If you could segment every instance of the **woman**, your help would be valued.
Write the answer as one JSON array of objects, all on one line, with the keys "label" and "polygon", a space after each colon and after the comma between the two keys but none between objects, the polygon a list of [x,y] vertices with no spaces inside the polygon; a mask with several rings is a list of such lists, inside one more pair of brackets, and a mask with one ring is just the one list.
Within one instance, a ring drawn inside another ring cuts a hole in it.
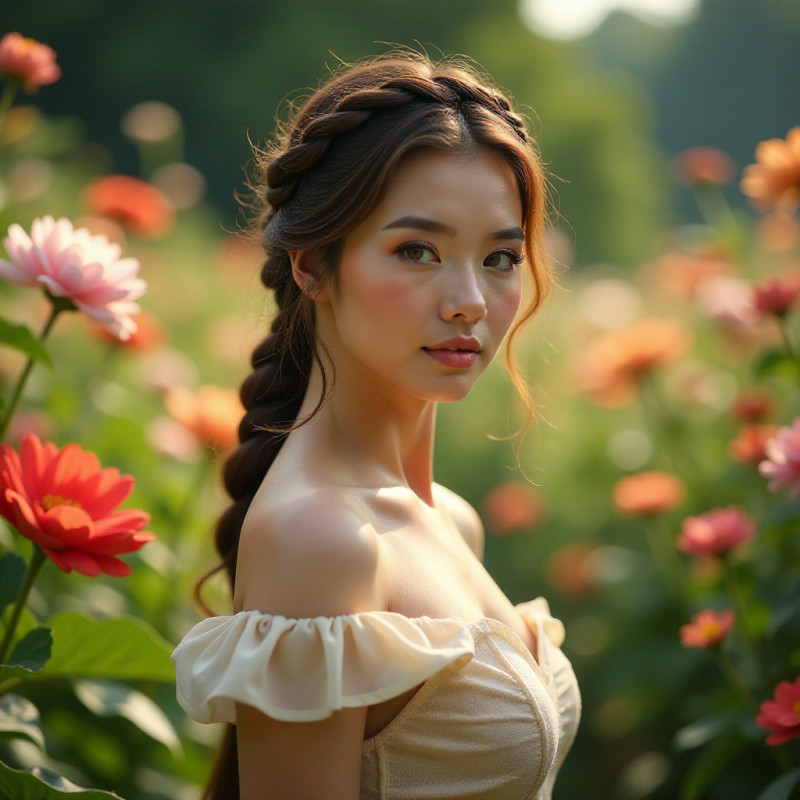
[{"label": "woman", "polygon": [[[542,253],[545,201],[544,176],[521,119],[503,95],[483,83],[468,69],[407,54],[382,56],[345,71],[311,96],[271,151],[260,153],[260,230],[267,257],[261,276],[280,308],[271,333],[253,354],[253,371],[240,390],[247,412],[240,427],[241,445],[225,465],[225,481],[234,502],[218,523],[217,545],[232,583],[234,615],[208,618],[194,627],[175,651],[179,701],[196,720],[230,722],[206,797],[353,800],[357,798],[549,798],[555,776],[575,735],[580,704],[573,672],[559,648],[564,633],[542,599],[514,608],[480,563],[483,533],[477,514],[465,501],[432,480],[432,454],[437,403],[464,398],[498,350],[542,302],[551,279]],[[519,315],[524,273],[533,279],[533,300]]]}]

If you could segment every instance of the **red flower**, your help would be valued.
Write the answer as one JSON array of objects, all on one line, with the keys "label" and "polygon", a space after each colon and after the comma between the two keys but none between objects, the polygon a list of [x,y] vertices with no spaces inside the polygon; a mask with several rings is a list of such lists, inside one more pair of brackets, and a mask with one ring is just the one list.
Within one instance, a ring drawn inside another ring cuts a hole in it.
[{"label": "red flower", "polygon": [[785,488],[790,488],[792,497],[800,497],[800,417],[796,417],[790,426],[779,428],[775,436],[765,444],[765,460],[759,464],[760,474],[770,480],[768,487],[770,491],[775,492]]},{"label": "red flower", "polygon": [[618,481],[613,488],[613,498],[615,505],[620,512],[632,516],[650,516],[665,512],[677,507],[682,503],[685,493],[684,484],[676,477],[658,470],[653,470],[629,476]]},{"label": "red flower", "polygon": [[680,153],[676,158],[674,163],[679,176],[684,182],[691,186],[700,185],[709,185],[723,186],[729,184],[733,178],[735,169],[732,159],[724,152],[716,148],[705,146],[697,146]]},{"label": "red flower", "polygon": [[786,315],[797,300],[800,295],[800,281],[796,277],[784,276],[774,276],[760,284],[753,286],[753,305],[759,313],[766,316],[771,314],[780,317]]},{"label": "red flower", "polygon": [[688,624],[681,627],[679,633],[681,642],[685,647],[702,648],[712,647],[721,643],[730,631],[735,621],[734,611],[728,610],[718,613],[712,610],[704,610],[693,616]]},{"label": "red flower", "polygon": [[522,530],[531,530],[541,524],[545,515],[544,503],[538,491],[532,485],[514,482],[508,482],[492,489],[485,497],[483,503],[483,515],[492,531],[496,533],[509,533]]},{"label": "red flower", "polygon": [[95,454],[84,450],[77,444],[70,444],[60,450],[52,443],[43,444],[34,433],[24,437],[18,454],[7,444],[0,445],[0,515],[10,522],[22,535],[39,545],[47,556],[64,572],[76,571],[92,577],[102,573],[123,577],[131,572],[130,566],[114,556],[136,550],[155,538],[155,534],[141,530],[149,519],[149,515],[137,509],[116,510],[131,492],[135,480],[113,468],[101,469]]},{"label": "red flower", "polygon": [[744,423],[761,421],[770,415],[772,411],[773,401],[772,397],[768,392],[757,389],[743,391],[737,396],[731,409],[731,414],[734,421]]},{"label": "red flower", "polygon": [[728,444],[728,453],[732,460],[739,462],[756,466],[766,458],[765,446],[768,441],[774,436],[778,429],[777,425],[765,424],[751,424],[742,426],[737,437]]},{"label": "red flower", "polygon": [[120,175],[107,175],[93,181],[86,189],[86,200],[91,209],[95,213],[107,216],[117,220],[134,232],[147,238],[157,238],[166,234],[172,226],[174,218],[174,211],[171,202],[160,190],[148,183],[132,176]]},{"label": "red flower", "polygon": [[18,33],[9,33],[0,38],[0,75],[21,83],[27,93],[36,92],[40,86],[57,81],[61,76],[61,70],[55,62],[56,54],[51,48],[33,39],[24,37]]},{"label": "red flower", "polygon": [[746,517],[741,507],[732,506],[724,508],[717,508],[696,517],[687,517],[683,522],[682,529],[676,543],[679,550],[694,555],[722,554],[752,539],[756,534],[756,521]]},{"label": "red flower", "polygon": [[766,740],[767,744],[773,746],[782,744],[794,738],[800,737],[800,675],[794,682],[782,681],[776,687],[773,694],[774,699],[763,702],[760,707],[760,713],[756,718],[756,724],[765,729],[772,731]]}]

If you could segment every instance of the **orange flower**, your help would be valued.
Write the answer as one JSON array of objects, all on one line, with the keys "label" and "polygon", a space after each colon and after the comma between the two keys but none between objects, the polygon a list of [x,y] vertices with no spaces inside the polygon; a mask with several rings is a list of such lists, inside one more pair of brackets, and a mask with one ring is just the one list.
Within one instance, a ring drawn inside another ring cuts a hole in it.
[{"label": "orange flower", "polygon": [[778,429],[778,425],[766,424],[750,424],[742,427],[737,437],[728,444],[728,453],[732,460],[742,463],[758,466],[760,462],[766,458],[765,448],[767,441],[775,435]]},{"label": "orange flower", "polygon": [[638,380],[647,373],[678,358],[688,348],[692,335],[673,321],[649,317],[624,328],[612,330],[602,334],[590,343],[579,365],[579,384],[597,404],[606,407],[619,407],[632,401],[635,395]]},{"label": "orange flower", "polygon": [[496,533],[505,533],[521,530],[530,530],[536,527],[542,522],[545,512],[544,502],[535,488],[528,484],[509,482],[493,488],[485,497],[483,503],[483,515],[492,531]]},{"label": "orange flower", "polygon": [[758,312],[763,315],[773,315],[781,317],[787,314],[800,296],[800,278],[792,275],[774,276],[752,287],[753,295],[753,305]]},{"label": "orange flower", "polygon": [[733,627],[735,616],[733,611],[729,610],[718,613],[712,610],[704,610],[693,616],[690,623],[681,627],[679,633],[682,644],[686,647],[701,648],[707,648],[719,645],[725,638]]},{"label": "orange flower", "polygon": [[731,414],[734,421],[743,423],[760,421],[769,416],[772,411],[773,402],[772,397],[768,392],[757,389],[742,392],[736,399],[731,409]]},{"label": "orange flower", "polygon": [[548,560],[546,569],[548,578],[552,585],[566,595],[576,598],[589,596],[595,591],[596,583],[592,557],[596,549],[593,545],[582,542],[576,542],[563,546],[554,552]]},{"label": "orange flower", "polygon": [[697,146],[683,152],[677,156],[674,163],[678,174],[682,181],[690,186],[707,185],[725,186],[732,181],[734,173],[734,164],[731,158],[724,152],[716,148],[705,146]]},{"label": "orange flower", "polygon": [[0,75],[20,83],[29,94],[38,90],[40,86],[56,82],[61,76],[61,70],[55,62],[56,54],[53,49],[33,39],[24,37],[18,33],[9,33],[0,38]]},{"label": "orange flower", "polygon": [[732,261],[725,252],[715,248],[709,248],[690,253],[668,252],[661,255],[655,263],[656,277],[666,289],[680,296],[692,296],[702,284],[713,278],[732,275],[735,271]]},{"label": "orange flower", "polygon": [[172,226],[174,219],[174,211],[171,203],[164,193],[150,184],[135,177],[123,175],[108,175],[97,179],[90,183],[86,190],[86,200],[92,212],[110,217],[120,222],[134,232],[147,238],[157,238],[166,234]]},{"label": "orange flower", "polygon": [[134,482],[132,476],[122,475],[114,468],[101,469],[95,454],[81,449],[77,444],[70,444],[60,450],[52,443],[43,444],[34,433],[24,437],[18,454],[7,444],[0,444],[0,514],[24,536],[39,545],[47,556],[64,572],[76,571],[94,577],[101,573],[123,577],[131,572],[130,566],[114,556],[138,550],[156,537],[153,533],[142,531],[150,516],[137,509],[115,510],[131,493]]},{"label": "orange flower", "polygon": [[800,125],[789,130],[785,140],[776,138],[763,141],[756,147],[755,154],[757,163],[745,167],[740,186],[742,193],[750,197],[758,208],[765,209],[770,206],[783,207],[796,207],[800,201]]},{"label": "orange flower", "polygon": [[618,510],[624,514],[636,517],[656,515],[677,508],[683,501],[685,494],[684,484],[676,477],[662,471],[652,470],[623,478],[616,483],[613,489],[613,500]]},{"label": "orange flower", "polygon": [[235,390],[210,385],[200,386],[196,394],[183,387],[169,390],[165,398],[167,409],[174,419],[183,425],[208,447],[214,450],[230,450],[238,444],[238,426],[244,413],[238,394]]}]

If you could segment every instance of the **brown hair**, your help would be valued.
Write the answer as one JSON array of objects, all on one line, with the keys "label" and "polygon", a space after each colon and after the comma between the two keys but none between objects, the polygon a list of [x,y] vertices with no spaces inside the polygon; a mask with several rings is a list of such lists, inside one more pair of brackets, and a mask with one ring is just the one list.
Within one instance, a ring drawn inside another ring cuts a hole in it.
[{"label": "brown hair", "polygon": [[[222,477],[233,502],[217,522],[216,545],[223,562],[197,584],[196,598],[210,614],[199,596],[199,587],[213,573],[225,568],[233,588],[239,536],[247,509],[288,433],[315,415],[327,397],[330,380],[316,336],[312,300],[300,291],[292,276],[289,250],[310,250],[321,281],[334,281],[344,238],[366,218],[377,205],[403,156],[421,148],[467,152],[486,147],[500,154],[513,170],[522,200],[526,255],[535,290],[531,301],[514,323],[506,344],[509,372],[531,416],[533,405],[511,354],[511,344],[523,324],[532,316],[548,292],[552,279],[543,250],[547,186],[539,157],[527,133],[524,121],[513,109],[508,99],[470,66],[451,60],[436,63],[417,53],[403,51],[376,57],[345,69],[317,90],[281,130],[270,148],[256,151],[256,174],[250,184],[257,214],[256,225],[267,256],[260,275],[264,286],[274,291],[279,311],[266,338],[252,353],[253,372],[243,381],[240,394],[246,412],[239,427],[240,445],[226,461]],[[229,726],[204,797],[210,800],[239,800],[235,728]],[[322,397],[309,418],[296,421],[314,361],[323,375]]]}]

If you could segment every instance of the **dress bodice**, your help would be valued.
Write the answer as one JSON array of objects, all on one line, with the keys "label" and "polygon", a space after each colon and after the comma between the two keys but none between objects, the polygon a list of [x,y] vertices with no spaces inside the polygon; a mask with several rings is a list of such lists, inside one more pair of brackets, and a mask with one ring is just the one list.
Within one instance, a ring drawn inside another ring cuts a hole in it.
[{"label": "dress bodice", "polygon": [[560,649],[564,627],[550,615],[546,601],[540,598],[516,607],[537,638],[536,659],[510,627],[487,617],[468,623],[458,619],[409,618],[392,612],[367,612],[343,616],[294,619],[251,611],[203,620],[188,632],[173,654],[176,669],[178,700],[189,715],[202,722],[235,722],[235,702],[246,703],[277,719],[297,722],[324,719],[338,709],[376,704],[420,686],[409,702],[384,729],[362,743],[361,800],[428,800],[457,797],[485,800],[550,799],[555,777],[575,737],[580,713],[580,699],[573,670]]}]

